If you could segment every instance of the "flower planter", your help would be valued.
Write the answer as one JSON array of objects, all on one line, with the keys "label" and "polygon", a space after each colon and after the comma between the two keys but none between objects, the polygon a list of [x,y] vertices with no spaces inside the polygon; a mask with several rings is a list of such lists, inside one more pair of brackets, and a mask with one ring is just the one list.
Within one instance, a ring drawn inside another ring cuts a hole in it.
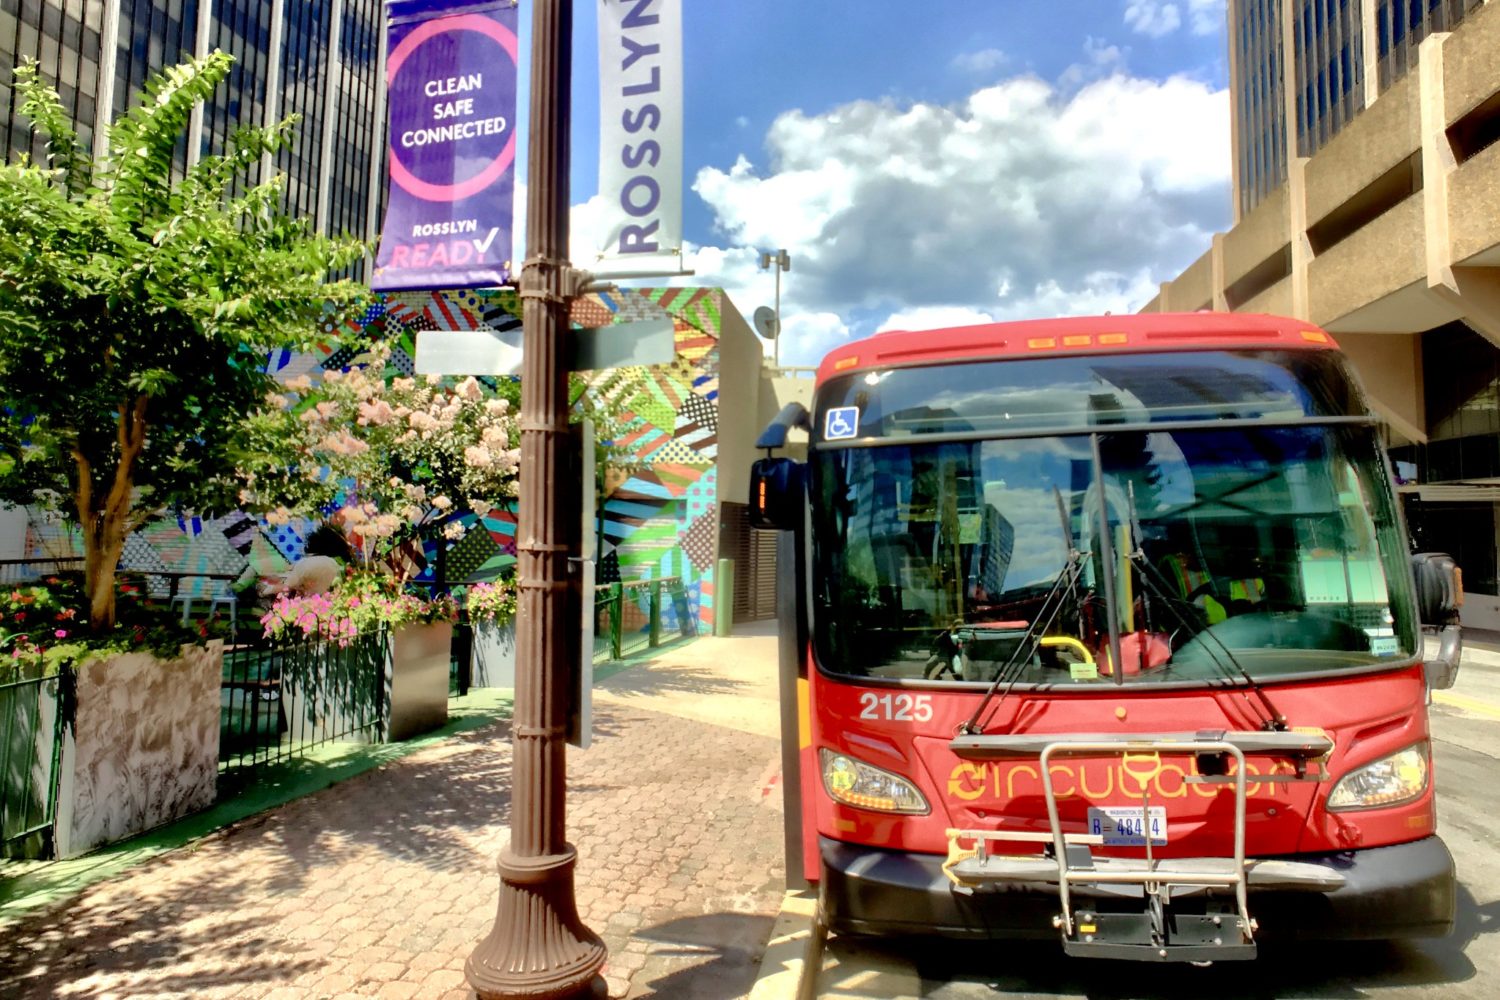
[{"label": "flower planter", "polygon": [[471,688],[514,688],[516,673],[516,647],[515,624],[513,619],[501,625],[491,621],[476,623],[473,628],[472,665]]},{"label": "flower planter", "polygon": [[179,659],[164,661],[148,653],[126,653],[88,660],[78,667],[73,721],[63,739],[56,824],[56,854],[64,859],[147,831],[207,807],[215,800],[218,758],[223,644],[215,640],[206,646],[183,646]]},{"label": "flower planter", "polygon": [[449,679],[453,625],[447,622],[402,626],[392,631],[386,676],[388,715],[387,740],[393,742],[404,740],[442,726],[447,722]]}]

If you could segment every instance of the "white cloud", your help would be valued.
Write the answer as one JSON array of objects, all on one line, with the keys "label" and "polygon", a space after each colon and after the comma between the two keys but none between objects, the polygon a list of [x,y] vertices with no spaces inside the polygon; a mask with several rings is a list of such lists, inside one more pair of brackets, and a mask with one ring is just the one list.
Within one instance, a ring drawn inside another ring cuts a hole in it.
[{"label": "white cloud", "polygon": [[1211,35],[1220,31],[1225,24],[1227,0],[1179,0],[1175,3],[1164,0],[1125,0],[1124,21],[1134,32],[1155,38],[1159,38],[1177,31],[1183,25],[1184,13],[1191,30],[1196,35]]},{"label": "white cloud", "polygon": [[1063,89],[1071,92],[1085,84],[1117,74],[1126,74],[1126,55],[1122,49],[1099,38],[1087,36],[1083,44],[1084,60],[1070,65],[1059,77],[1059,84]]},{"label": "white cloud", "polygon": [[1124,12],[1125,23],[1135,32],[1158,38],[1176,31],[1181,26],[1181,17],[1178,4],[1159,0],[1127,0]]},{"label": "white cloud", "polygon": [[996,313],[983,311],[966,306],[924,306],[892,313],[879,327],[876,332],[935,329],[992,323],[996,321]]},{"label": "white cloud", "polygon": [[1187,0],[1191,28],[1194,33],[1200,35],[1211,35],[1225,29],[1227,13],[1226,0]]},{"label": "white cloud", "polygon": [[978,76],[992,73],[1009,62],[1009,58],[1002,50],[992,48],[957,55],[952,61],[952,66],[961,72]]},{"label": "white cloud", "polygon": [[779,116],[765,138],[770,163],[758,166],[743,155],[729,168],[705,168],[692,186],[713,211],[722,242],[739,250],[702,249],[696,257],[697,283],[723,283],[744,313],[772,300],[772,274],[757,270],[756,250],[786,247],[794,266],[783,278],[784,362],[810,363],[837,338],[894,325],[918,328],[1048,315],[1131,311],[1154,296],[1159,281],[1171,277],[1206,250],[1212,232],[1227,225],[1229,152],[1228,93],[1184,76],[1158,80],[1129,77],[1116,65],[1102,78],[1072,86],[1022,75],[979,90],[957,105],[861,101],[814,115],[795,110]]},{"label": "white cloud", "polygon": [[[830,312],[788,312],[784,309],[779,361],[784,365],[815,365],[823,356],[851,339],[851,330],[838,314]],[[769,357],[773,352],[768,344],[766,352]]]}]

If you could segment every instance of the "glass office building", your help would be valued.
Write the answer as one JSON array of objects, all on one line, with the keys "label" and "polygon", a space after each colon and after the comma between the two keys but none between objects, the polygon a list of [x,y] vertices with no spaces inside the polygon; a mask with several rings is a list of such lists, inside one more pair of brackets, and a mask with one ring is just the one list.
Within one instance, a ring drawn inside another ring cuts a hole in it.
[{"label": "glass office building", "polygon": [[[1430,34],[1452,30],[1485,0],[1230,0],[1231,85],[1234,107],[1236,206],[1242,217],[1286,181],[1288,156],[1312,157],[1374,98],[1416,66],[1418,45]],[[1292,118],[1294,149],[1288,149],[1288,113]]]},{"label": "glass office building", "polygon": [[1382,418],[1412,537],[1419,549],[1451,552],[1465,571],[1465,624],[1500,630],[1500,296],[1500,216],[1493,197],[1500,180],[1500,0],[1228,0],[1235,227],[1155,300],[1163,310],[1212,306],[1298,315],[1331,331],[1354,361]]},{"label": "glass office building", "polygon": [[371,237],[383,194],[384,110],[382,86],[383,24],[381,0],[0,0],[0,154],[10,160],[24,150],[39,158],[45,150],[19,111],[12,86],[14,67],[27,57],[37,60],[44,76],[56,85],[85,145],[101,150],[104,125],[134,102],[151,72],[218,48],[236,57],[231,74],[193,124],[177,155],[182,169],[201,155],[222,152],[238,128],[265,125],[294,114],[299,117],[296,140],[271,166],[286,176],[287,209],[313,219],[321,231]]},{"label": "glass office building", "polygon": [[1240,213],[1247,213],[1268,193],[1283,184],[1286,178],[1284,92],[1281,82],[1282,36],[1280,20],[1281,0],[1236,0],[1231,15],[1232,76],[1237,194]]}]

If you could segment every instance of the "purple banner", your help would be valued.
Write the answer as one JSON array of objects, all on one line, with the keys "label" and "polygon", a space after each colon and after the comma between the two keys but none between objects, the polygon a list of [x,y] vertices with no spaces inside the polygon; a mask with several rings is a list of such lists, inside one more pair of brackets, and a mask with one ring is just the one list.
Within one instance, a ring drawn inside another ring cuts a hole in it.
[{"label": "purple banner", "polygon": [[507,0],[486,3],[469,0],[397,0],[388,4],[390,17],[387,64],[389,96],[389,195],[371,288],[392,291],[499,286],[511,276],[517,62],[516,7]]}]

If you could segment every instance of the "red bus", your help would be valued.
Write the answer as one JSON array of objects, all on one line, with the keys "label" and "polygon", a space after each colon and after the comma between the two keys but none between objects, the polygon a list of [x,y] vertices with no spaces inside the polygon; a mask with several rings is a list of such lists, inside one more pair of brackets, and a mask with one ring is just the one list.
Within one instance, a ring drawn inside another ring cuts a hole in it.
[{"label": "red bus", "polygon": [[[1247,960],[1265,937],[1386,938],[1446,935],[1454,923],[1455,866],[1437,832],[1427,707],[1430,688],[1451,685],[1459,662],[1459,577],[1446,555],[1411,556],[1378,426],[1332,337],[1306,323],[1273,317],[1205,314],[1086,317],[878,335],[834,350],[819,367],[812,410],[790,403],[759,439],[750,496],[752,522],[783,534],[784,667],[797,673],[803,873],[818,886],[820,919],[835,933],[1060,938],[1068,955],[1156,961]],[[807,462],[774,456],[795,426],[808,431]],[[1424,628],[1442,630],[1424,657]]]}]

